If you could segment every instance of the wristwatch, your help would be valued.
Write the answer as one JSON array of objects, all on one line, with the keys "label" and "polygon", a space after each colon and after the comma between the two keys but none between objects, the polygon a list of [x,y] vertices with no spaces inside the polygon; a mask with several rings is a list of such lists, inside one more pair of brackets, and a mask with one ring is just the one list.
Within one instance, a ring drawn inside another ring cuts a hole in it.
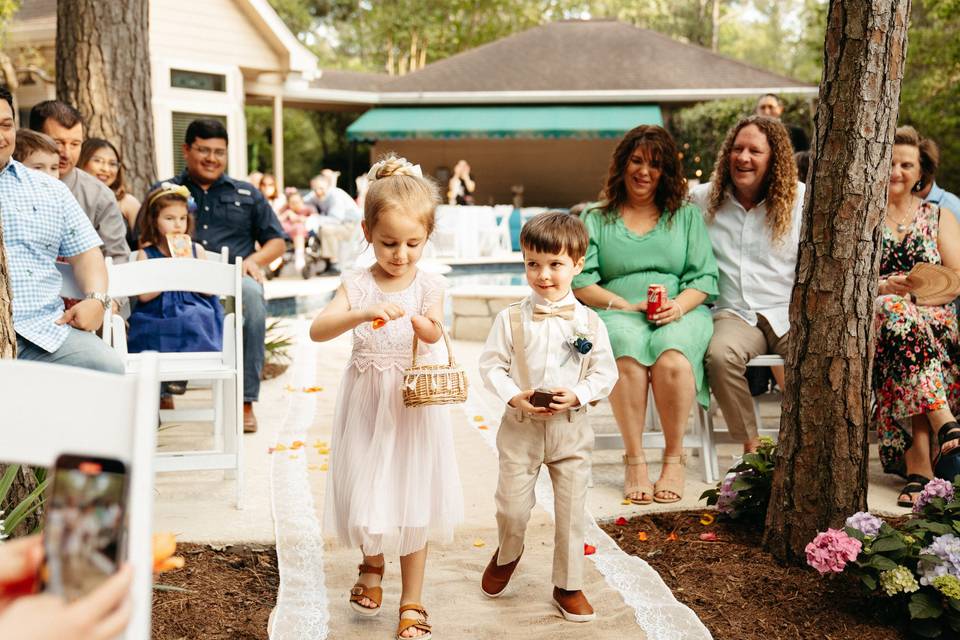
[{"label": "wristwatch", "polygon": [[102,304],[104,310],[108,309],[111,305],[112,299],[108,294],[99,292],[91,292],[86,295],[86,299],[92,299],[96,300]]}]

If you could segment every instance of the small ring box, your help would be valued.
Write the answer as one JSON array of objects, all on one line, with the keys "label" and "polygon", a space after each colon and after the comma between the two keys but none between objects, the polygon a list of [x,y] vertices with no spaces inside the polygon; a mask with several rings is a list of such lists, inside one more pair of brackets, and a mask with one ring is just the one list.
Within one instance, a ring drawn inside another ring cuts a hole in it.
[{"label": "small ring box", "polygon": [[530,399],[530,404],[536,407],[549,408],[549,406],[554,400],[554,393],[548,389],[536,389]]}]

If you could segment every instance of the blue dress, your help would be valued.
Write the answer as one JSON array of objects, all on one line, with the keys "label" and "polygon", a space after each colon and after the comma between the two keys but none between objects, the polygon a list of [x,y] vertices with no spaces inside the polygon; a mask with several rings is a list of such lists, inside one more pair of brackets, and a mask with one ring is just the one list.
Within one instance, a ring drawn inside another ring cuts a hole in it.
[{"label": "blue dress", "polygon": [[[217,296],[181,291],[166,291],[148,302],[138,302],[129,319],[128,352],[135,353],[146,351],[169,352],[196,352],[221,351],[223,339],[223,309]],[[154,245],[144,249],[148,259],[166,258]]]}]

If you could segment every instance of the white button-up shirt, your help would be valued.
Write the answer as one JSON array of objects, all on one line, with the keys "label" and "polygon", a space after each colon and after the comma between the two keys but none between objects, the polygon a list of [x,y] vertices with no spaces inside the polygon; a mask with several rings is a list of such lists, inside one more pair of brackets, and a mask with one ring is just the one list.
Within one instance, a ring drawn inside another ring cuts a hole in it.
[{"label": "white button-up shirt", "polygon": [[[798,182],[790,231],[778,242],[773,242],[766,220],[767,211],[765,200],[747,211],[728,190],[725,200],[708,226],[708,231],[719,269],[719,296],[713,309],[714,314],[729,310],[755,327],[760,315],[766,318],[777,336],[782,336],[789,331],[789,303],[795,279],[805,185]],[[711,182],[696,186],[691,192],[691,200],[706,213]]]},{"label": "white button-up shirt", "polygon": [[[551,302],[534,293],[522,301],[520,312],[524,335],[526,359],[531,388],[566,388],[572,390],[582,406],[608,396],[618,378],[618,373],[605,324],[598,319],[592,341],[593,345],[587,370],[581,382],[580,375],[582,357],[567,342],[578,331],[588,331],[590,310],[578,302],[571,291],[561,301]],[[506,403],[522,391],[513,354],[513,340],[509,312],[507,307],[497,315],[479,360],[480,372],[487,388]],[[558,317],[549,317],[539,321],[533,321],[533,307],[535,303],[553,308],[574,304],[574,320],[568,320]]]}]

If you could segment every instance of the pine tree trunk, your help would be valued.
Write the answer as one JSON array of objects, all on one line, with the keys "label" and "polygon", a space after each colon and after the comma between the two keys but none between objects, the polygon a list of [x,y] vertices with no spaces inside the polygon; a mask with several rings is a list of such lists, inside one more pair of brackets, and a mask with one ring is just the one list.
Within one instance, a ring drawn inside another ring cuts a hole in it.
[{"label": "pine tree trunk", "polygon": [[[12,359],[16,357],[16,336],[13,325],[11,301],[12,297],[3,236],[2,221],[0,219],[0,359]],[[12,484],[6,500],[0,507],[0,511],[8,512],[32,491],[36,486],[36,480],[31,470],[22,467]],[[34,529],[38,522],[38,517],[35,515],[24,520],[15,532],[8,531],[5,533],[21,535]],[[6,466],[0,458],[0,477],[4,473]]]},{"label": "pine tree trunk", "polygon": [[867,433],[871,401],[871,370],[873,362],[873,302],[877,293],[882,221],[886,207],[892,147],[905,57],[910,0],[830,0],[825,47],[825,62],[816,117],[815,159],[807,190],[795,286],[790,307],[791,335],[776,469],[766,524],[765,545],[781,561],[803,561],[805,546],[820,529],[840,526],[846,517],[865,508],[868,458]]},{"label": "pine tree trunk", "polygon": [[56,71],[58,97],[79,109],[86,122],[86,137],[102,137],[115,144],[122,153],[128,191],[141,199],[156,178],[151,91],[150,56],[148,42],[148,0],[125,0],[121,2],[97,0],[57,0]]}]

